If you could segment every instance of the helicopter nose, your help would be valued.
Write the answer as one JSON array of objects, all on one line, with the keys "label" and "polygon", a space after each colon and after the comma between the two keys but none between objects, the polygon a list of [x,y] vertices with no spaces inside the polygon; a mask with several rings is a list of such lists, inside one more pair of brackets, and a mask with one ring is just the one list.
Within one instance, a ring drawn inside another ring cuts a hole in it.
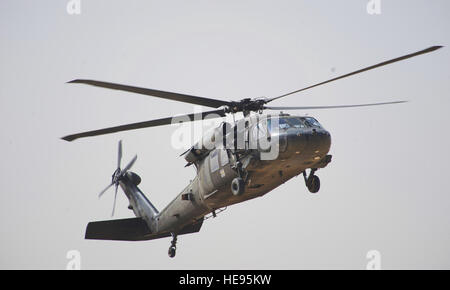
[{"label": "helicopter nose", "polygon": [[329,132],[322,128],[310,128],[306,130],[299,130],[290,132],[287,137],[287,144],[288,150],[290,154],[303,155],[314,155],[314,157],[319,159],[326,155],[330,149],[331,143],[331,136]]},{"label": "helicopter nose", "polygon": [[313,128],[311,131],[311,137],[309,142],[309,146],[316,152],[318,151],[324,154],[328,153],[329,150],[331,145],[331,136],[329,132],[324,129],[319,129]]}]

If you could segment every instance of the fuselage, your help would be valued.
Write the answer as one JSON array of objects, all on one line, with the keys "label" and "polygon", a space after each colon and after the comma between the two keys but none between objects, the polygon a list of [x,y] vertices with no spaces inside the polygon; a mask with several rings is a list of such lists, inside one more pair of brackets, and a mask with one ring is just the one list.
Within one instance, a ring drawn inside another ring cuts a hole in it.
[{"label": "fuselage", "polygon": [[[206,215],[218,209],[261,196],[310,168],[322,168],[328,164],[327,155],[331,145],[331,136],[313,117],[284,116],[279,119],[279,130],[271,130],[267,124],[271,118],[263,118],[249,124],[244,130],[249,138],[265,138],[272,141],[269,149],[277,148],[278,153],[275,158],[264,161],[260,154],[269,151],[258,147],[255,149],[241,150],[242,154],[236,154],[239,150],[226,149],[220,148],[213,149],[202,159],[196,163],[197,175],[192,181],[156,218],[158,232],[168,231],[173,232],[192,222],[200,220]],[[232,194],[231,187],[231,181],[239,175],[233,167],[238,157],[246,170],[245,183],[245,192],[238,196]],[[261,127],[265,128],[266,134],[254,134],[255,131],[261,131]],[[261,122],[265,123],[265,127],[261,126]]]}]

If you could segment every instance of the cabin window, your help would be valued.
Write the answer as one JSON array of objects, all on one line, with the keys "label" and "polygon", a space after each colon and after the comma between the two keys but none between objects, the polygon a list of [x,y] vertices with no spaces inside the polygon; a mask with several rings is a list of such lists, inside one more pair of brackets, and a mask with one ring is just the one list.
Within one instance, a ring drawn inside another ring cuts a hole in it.
[{"label": "cabin window", "polygon": [[253,131],[253,135],[254,139],[258,140],[259,139],[267,136],[268,132],[267,127],[267,121],[270,121],[270,119],[268,120],[263,120],[258,123],[257,124],[254,128]]},{"label": "cabin window", "polygon": [[221,165],[224,166],[228,164],[229,162],[228,154],[226,149],[223,149],[219,151],[221,152],[220,157]]},{"label": "cabin window", "polygon": [[217,171],[219,169],[218,150],[215,150],[210,153],[210,171],[213,172]]}]

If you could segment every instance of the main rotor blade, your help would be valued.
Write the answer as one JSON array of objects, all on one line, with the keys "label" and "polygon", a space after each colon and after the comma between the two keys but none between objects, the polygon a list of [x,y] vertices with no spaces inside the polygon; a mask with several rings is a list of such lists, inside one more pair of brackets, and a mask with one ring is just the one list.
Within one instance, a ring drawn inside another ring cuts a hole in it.
[{"label": "main rotor blade", "polygon": [[163,91],[151,89],[119,84],[93,80],[81,79],[78,79],[67,82],[70,83],[80,83],[100,87],[111,89],[124,91],[146,95],[155,97],[177,101],[194,104],[200,105],[208,107],[218,108],[225,105],[230,105],[230,102],[219,100],[201,97],[183,94]]},{"label": "main rotor blade", "polygon": [[292,92],[276,97],[270,99],[265,103],[268,103],[274,100],[303,91],[309,89],[328,83],[334,81],[354,75],[363,72],[377,68],[383,66],[410,58],[423,54],[435,51],[436,50],[442,48],[442,46],[433,46],[426,49],[413,53],[396,58],[379,63],[359,70],[340,76],[333,78],[329,80],[312,85]]},{"label": "main rotor blade", "polygon": [[391,102],[375,103],[365,104],[345,105],[325,106],[311,106],[291,107],[264,107],[265,109],[274,110],[297,110],[318,109],[323,109],[344,108],[359,107],[372,106],[385,105],[394,104],[405,103],[408,101],[395,101]]},{"label": "main rotor blade", "polygon": [[121,169],[120,168],[122,155],[122,140],[119,140],[118,151],[118,163],[117,168]]},{"label": "main rotor blade", "polygon": [[177,116],[159,119],[147,121],[112,127],[96,130],[74,134],[60,138],[67,141],[72,141],[79,138],[101,135],[124,131],[158,126],[171,124],[175,120],[185,121],[187,119],[191,121],[216,118],[225,116],[224,110],[220,109],[218,110],[208,111],[200,113],[194,113],[186,115]]}]

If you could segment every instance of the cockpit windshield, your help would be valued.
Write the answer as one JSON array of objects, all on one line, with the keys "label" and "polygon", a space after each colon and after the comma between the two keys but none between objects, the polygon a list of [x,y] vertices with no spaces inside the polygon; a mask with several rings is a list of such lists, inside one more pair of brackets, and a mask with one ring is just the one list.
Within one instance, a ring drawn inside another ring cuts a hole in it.
[{"label": "cockpit windshield", "polygon": [[[279,117],[278,119],[279,127],[280,129],[284,129],[286,130],[290,128],[302,128],[313,127],[320,128],[321,126],[319,122],[315,119],[312,117],[292,117],[288,116],[290,117]],[[268,127],[270,131],[272,121],[269,117],[268,122]]]},{"label": "cockpit windshield", "polygon": [[319,122],[315,119],[312,117],[306,117],[304,118],[306,122],[306,124],[307,122],[310,127],[316,127],[320,128],[321,126]]}]

